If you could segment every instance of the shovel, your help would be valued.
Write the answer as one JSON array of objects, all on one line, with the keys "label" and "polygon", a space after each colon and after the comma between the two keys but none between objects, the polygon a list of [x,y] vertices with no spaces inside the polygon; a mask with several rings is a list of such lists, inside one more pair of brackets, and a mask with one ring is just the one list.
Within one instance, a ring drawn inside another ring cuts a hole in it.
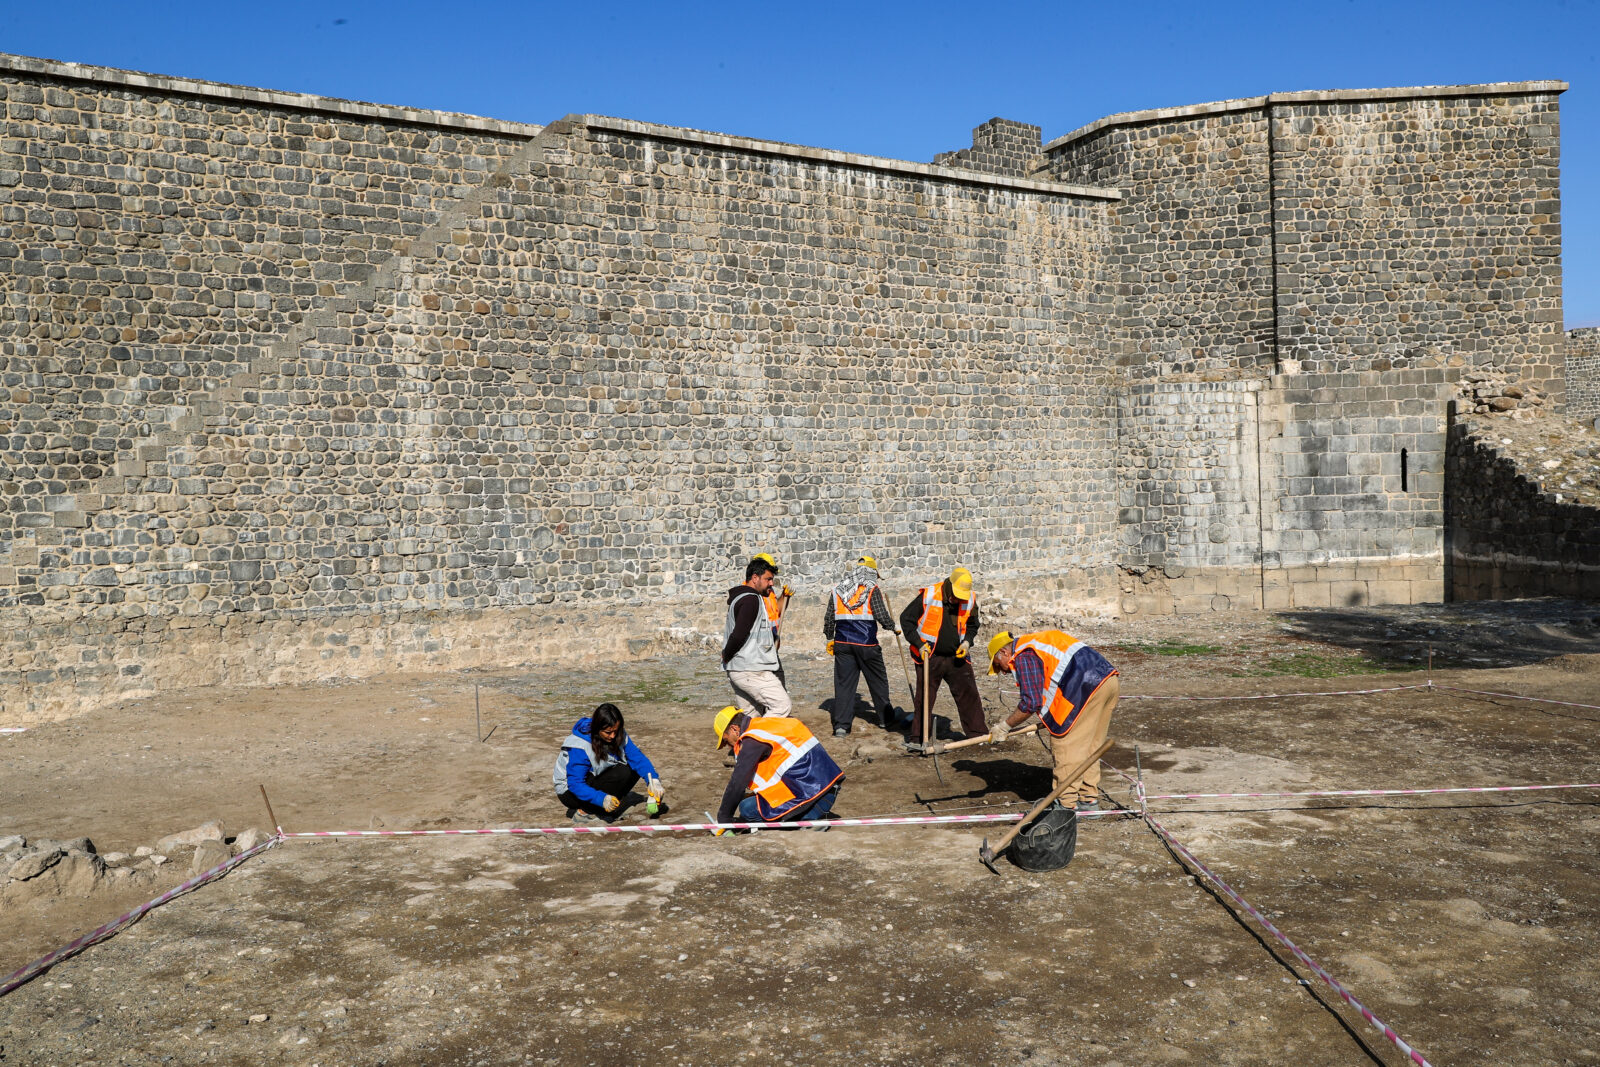
[{"label": "shovel", "polygon": [[993,862],[1004,851],[1028,824],[1038,817],[1050,804],[1057,800],[1069,790],[1077,788],[1079,778],[1103,756],[1114,744],[1114,739],[1108,737],[1096,750],[1064,777],[1066,784],[1043,799],[1019,822],[1008,831],[992,849],[985,837],[980,848],[980,859],[995,875],[1000,874]]}]

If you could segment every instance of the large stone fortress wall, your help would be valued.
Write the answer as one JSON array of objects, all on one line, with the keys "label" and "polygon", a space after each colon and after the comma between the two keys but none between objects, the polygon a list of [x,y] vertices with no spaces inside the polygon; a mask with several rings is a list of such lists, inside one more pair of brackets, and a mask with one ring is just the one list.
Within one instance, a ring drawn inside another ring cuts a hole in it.
[{"label": "large stone fortress wall", "polygon": [[482,642],[515,640],[515,658],[550,649],[612,652],[674,620],[700,624],[751,551],[777,545],[793,573],[818,580],[855,552],[874,549],[911,575],[971,560],[994,576],[1076,582],[1082,597],[1106,579],[1113,520],[1111,385],[1098,353],[1110,306],[1098,263],[1117,194],[579,116],[536,130],[476,131],[453,117],[297,114],[203,86],[192,95],[53,68],[12,71],[4,92],[20,152],[7,166],[5,252],[16,262],[0,349],[9,467],[0,544],[0,605],[8,613],[12,699],[160,680],[229,660],[243,679],[505,657]]},{"label": "large stone fortress wall", "polygon": [[[724,590],[753,550],[777,549],[792,583],[814,593],[859,551],[883,555],[899,588],[963,562],[1023,606],[1175,610],[1438,596],[1443,403],[1462,367],[1492,365],[1548,385],[1559,372],[1559,259],[1551,259],[1555,83],[1295,102],[1304,111],[1460,110],[1474,120],[1439,152],[1495,156],[1494,187],[1434,189],[1433,164],[1407,142],[1424,203],[1358,190],[1342,179],[1354,137],[1260,106],[1213,105],[1192,115],[1121,116],[1044,147],[1035,128],[999,119],[976,130],[974,147],[922,165],[582,115],[535,127],[11,58],[0,60],[7,130],[0,159],[0,613],[0,705],[13,717],[176,682],[247,682],[632,650],[668,627],[715,629]],[[1330,226],[1399,232],[1460,209],[1466,262],[1500,242],[1469,308],[1426,288],[1419,273],[1450,237],[1436,228],[1397,251],[1349,330],[1317,263]],[[1408,355],[1389,343],[1438,305],[1427,348]],[[803,611],[787,630],[791,648],[814,643]],[[1304,166],[1274,162],[1296,136]]]}]

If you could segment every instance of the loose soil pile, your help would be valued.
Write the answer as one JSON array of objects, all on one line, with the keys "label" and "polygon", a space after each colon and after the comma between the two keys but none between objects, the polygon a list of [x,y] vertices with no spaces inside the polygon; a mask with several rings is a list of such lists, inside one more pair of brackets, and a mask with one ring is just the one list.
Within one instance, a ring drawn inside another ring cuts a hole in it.
[{"label": "loose soil pile", "polygon": [[[0,1000],[0,1063],[569,1064],[841,1063],[862,1064],[1398,1064],[1402,1057],[1280,949],[1232,916],[1136,819],[1086,821],[1073,865],[1055,874],[989,873],[976,859],[984,829],[904,828],[648,837],[379,839],[287,842]],[[635,738],[665,773],[672,820],[695,820],[720,797],[729,761],[712,750],[708,721],[727,691],[707,652],[648,662],[542,672],[405,677],[326,687],[174,693],[0,738],[0,836],[91,837],[104,854],[220,818],[230,829],[265,824],[256,782],[262,782],[287,829],[431,828],[561,824],[549,768],[571,721],[605,699],[622,705]],[[1595,1063],[1600,907],[1596,793],[1160,804],[1163,823],[1435,1063]],[[1594,711],[1411,689],[1400,693],[1208,702],[1124,699],[1113,721],[1112,765],[1132,770],[1136,743],[1151,792],[1528,784],[1595,780]],[[1423,673],[1368,673],[1426,660],[1492,659],[1480,669],[1440,668],[1437,682],[1600,704],[1600,646],[1593,604],[1543,603],[1066,624],[1108,651],[1124,670],[1124,694],[1213,696],[1362,689],[1423,681]],[[849,739],[826,737],[830,662],[798,657],[786,664],[799,713],[848,772],[840,814],[1016,810],[1049,789],[1049,758],[1033,739],[951,754],[944,777],[863,718]],[[0,971],[10,971],[161,889],[56,897],[0,911]],[[481,685],[485,743],[475,740],[473,684]]]}]

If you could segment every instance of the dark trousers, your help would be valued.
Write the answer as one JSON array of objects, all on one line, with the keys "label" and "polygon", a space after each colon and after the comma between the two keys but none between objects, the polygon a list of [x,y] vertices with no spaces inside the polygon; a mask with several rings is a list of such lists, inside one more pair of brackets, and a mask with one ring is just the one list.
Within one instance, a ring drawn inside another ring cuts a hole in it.
[{"label": "dark trousers", "polygon": [[[955,702],[961,720],[963,732],[970,737],[988,732],[981,697],[969,658],[932,655],[929,664],[929,679],[931,683],[930,710],[936,706],[938,689],[941,681],[947,686]],[[912,710],[913,722],[910,738],[914,743],[922,743],[923,675],[922,664],[913,663],[916,703]]]},{"label": "dark trousers", "polygon": [[[630,766],[618,763],[597,775],[591,774],[586,777],[586,784],[608,795],[625,798],[634,785],[640,780],[640,776]],[[602,808],[584,801],[567,789],[558,793],[558,799],[569,808],[586,811],[591,814],[603,816],[608,815]]]},{"label": "dark trousers", "polygon": [[832,723],[835,728],[849,729],[853,723],[857,698],[858,677],[864,676],[881,725],[887,726],[894,720],[885,665],[881,648],[877,645],[855,645],[836,643],[834,653],[834,698],[831,713]]}]

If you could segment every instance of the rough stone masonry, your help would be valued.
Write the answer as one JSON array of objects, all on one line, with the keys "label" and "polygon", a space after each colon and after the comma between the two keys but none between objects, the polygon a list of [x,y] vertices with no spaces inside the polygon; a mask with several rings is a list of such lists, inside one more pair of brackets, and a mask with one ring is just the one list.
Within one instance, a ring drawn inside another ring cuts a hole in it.
[{"label": "rough stone masonry", "polygon": [[[932,166],[578,114],[542,127],[0,56],[0,610],[0,717],[19,721],[172,684],[261,682],[637,651],[667,630],[714,629],[719,597],[753,551],[774,550],[808,603],[846,560],[871,551],[905,589],[960,562],[1021,607],[1153,612],[1440,599],[1443,595],[1445,434],[1450,399],[1469,372],[1562,396],[1558,82],[1289,94],[1114,116],[1042,146],[1038,128],[996,118]],[[786,631],[793,649],[816,640],[803,614]]]}]

